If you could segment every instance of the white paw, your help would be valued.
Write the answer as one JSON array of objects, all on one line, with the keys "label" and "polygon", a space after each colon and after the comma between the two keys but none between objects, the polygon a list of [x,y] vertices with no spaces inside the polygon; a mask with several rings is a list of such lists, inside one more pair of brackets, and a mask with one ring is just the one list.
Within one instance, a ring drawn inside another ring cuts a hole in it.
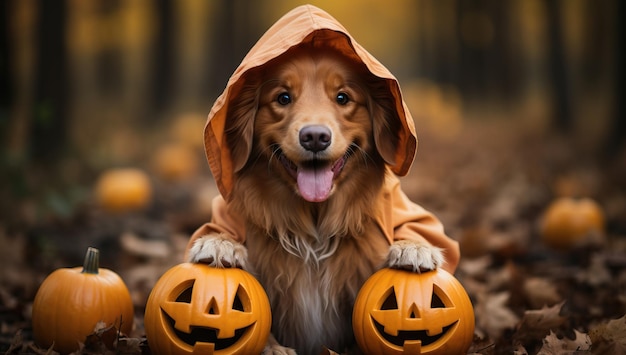
[{"label": "white paw", "polygon": [[246,269],[247,249],[241,244],[224,235],[207,235],[198,239],[189,250],[188,258],[187,262],[200,263],[205,263],[212,266],[225,268],[236,267]]},{"label": "white paw", "polygon": [[261,355],[297,355],[296,351],[290,348],[285,347],[281,346],[271,333],[268,339],[267,343]]},{"label": "white paw", "polygon": [[415,272],[419,272],[433,270],[442,265],[445,261],[443,256],[442,249],[433,246],[426,242],[404,240],[400,240],[393,243],[390,248],[387,260],[387,266],[391,268],[403,269]]},{"label": "white paw", "polygon": [[268,344],[264,349],[262,353],[262,355],[297,355],[297,354],[294,349],[284,347],[279,345],[270,345]]}]

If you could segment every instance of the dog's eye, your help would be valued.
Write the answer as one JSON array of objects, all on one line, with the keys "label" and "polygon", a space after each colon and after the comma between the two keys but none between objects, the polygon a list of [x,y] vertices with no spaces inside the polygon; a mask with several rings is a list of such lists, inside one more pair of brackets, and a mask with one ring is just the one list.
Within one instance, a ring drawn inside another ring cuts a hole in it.
[{"label": "dog's eye", "polygon": [[276,101],[281,105],[287,105],[292,102],[291,97],[288,92],[284,92],[282,93],[281,93],[277,96]]},{"label": "dog's eye", "polygon": [[347,94],[343,92],[341,92],[337,94],[336,98],[336,102],[340,105],[346,105],[350,100]]}]

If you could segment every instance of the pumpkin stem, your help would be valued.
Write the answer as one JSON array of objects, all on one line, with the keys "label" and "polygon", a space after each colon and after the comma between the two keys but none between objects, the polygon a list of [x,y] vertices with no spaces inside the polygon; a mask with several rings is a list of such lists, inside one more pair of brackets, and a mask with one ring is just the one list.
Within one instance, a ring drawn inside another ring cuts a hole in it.
[{"label": "pumpkin stem", "polygon": [[84,260],[83,269],[80,273],[95,274],[99,274],[99,250],[92,247],[88,247]]}]

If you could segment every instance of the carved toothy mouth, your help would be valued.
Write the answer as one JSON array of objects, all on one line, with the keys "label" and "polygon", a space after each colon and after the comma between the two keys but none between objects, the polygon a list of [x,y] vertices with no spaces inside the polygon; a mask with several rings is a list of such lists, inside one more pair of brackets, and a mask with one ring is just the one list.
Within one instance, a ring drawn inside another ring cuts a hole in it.
[{"label": "carved toothy mouth", "polygon": [[175,336],[186,344],[194,347],[197,343],[214,344],[214,350],[221,350],[226,349],[236,344],[252,326],[251,325],[244,328],[235,330],[234,336],[229,338],[218,338],[218,330],[213,328],[200,326],[191,326],[191,333],[186,333],[175,328],[175,320],[163,310],[161,310],[164,318],[166,321],[169,333]]},{"label": "carved toothy mouth", "polygon": [[430,345],[436,342],[446,335],[451,328],[459,322],[457,321],[443,328],[441,333],[434,335],[428,335],[427,330],[399,330],[397,335],[390,335],[384,331],[384,326],[378,322],[372,317],[372,321],[380,335],[388,342],[394,345],[402,347],[406,341],[420,341],[422,346]]}]

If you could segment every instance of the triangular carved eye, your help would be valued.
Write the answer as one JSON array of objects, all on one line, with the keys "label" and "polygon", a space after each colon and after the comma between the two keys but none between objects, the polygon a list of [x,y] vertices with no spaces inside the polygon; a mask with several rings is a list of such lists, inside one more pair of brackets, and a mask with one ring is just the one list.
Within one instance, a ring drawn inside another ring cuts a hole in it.
[{"label": "triangular carved eye", "polygon": [[383,303],[380,308],[380,310],[387,310],[398,309],[398,306],[394,287],[391,287],[386,293],[384,302]]},{"label": "triangular carved eye", "polygon": [[190,304],[191,302],[193,289],[194,285],[194,281],[189,285],[190,286],[186,288],[176,297],[175,302],[187,303]]},{"label": "triangular carved eye", "polygon": [[240,284],[235,295],[233,302],[232,309],[235,310],[243,312],[250,312],[251,310],[250,299],[247,292],[246,291]]},{"label": "triangular carved eye", "polygon": [[446,308],[445,304],[444,303],[440,297],[437,294],[433,292],[431,302],[431,309],[434,308]]}]

